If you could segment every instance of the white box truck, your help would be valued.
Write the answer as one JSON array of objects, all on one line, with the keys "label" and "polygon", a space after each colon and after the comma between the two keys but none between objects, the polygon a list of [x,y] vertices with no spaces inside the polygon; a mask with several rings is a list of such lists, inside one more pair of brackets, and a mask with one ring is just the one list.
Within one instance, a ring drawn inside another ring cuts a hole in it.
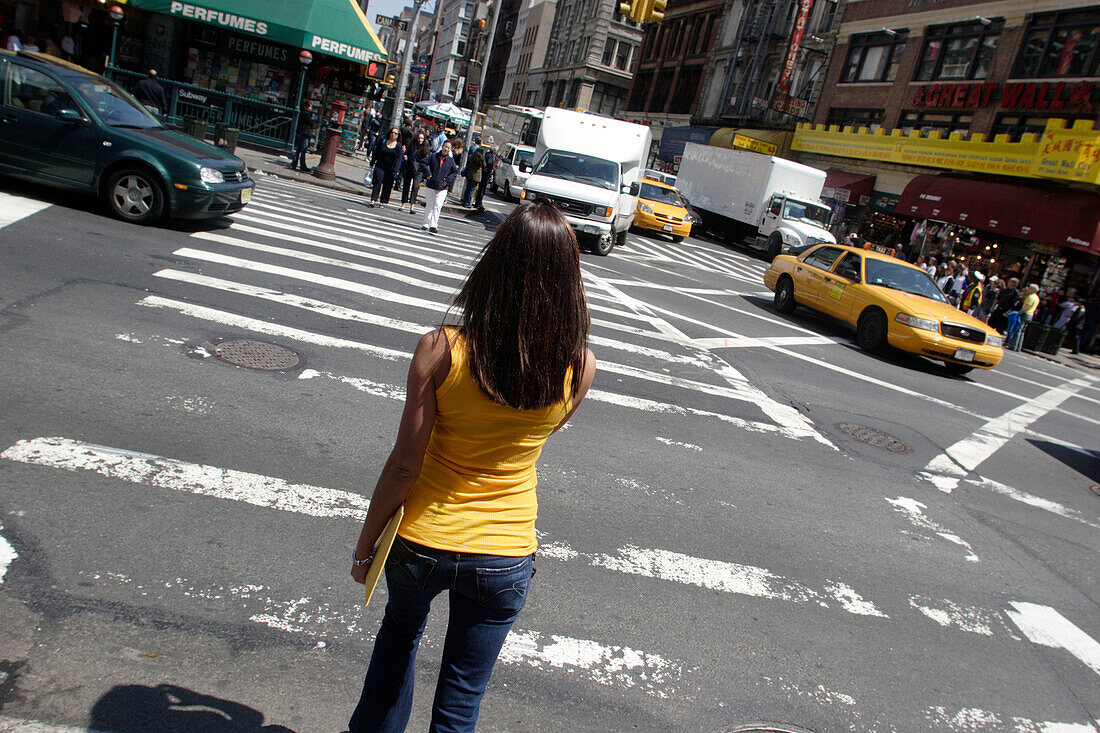
[{"label": "white box truck", "polygon": [[789,160],[748,151],[690,143],[685,148],[678,173],[677,186],[703,220],[704,227],[719,235],[763,251],[769,261],[782,252],[798,252],[814,244],[836,242],[835,238],[828,230],[832,211],[820,198],[826,176],[824,171]]},{"label": "white box truck", "polygon": [[543,197],[551,199],[559,206],[581,241],[590,244],[599,255],[607,255],[616,244],[623,244],[636,212],[640,181],[651,143],[651,134],[648,127],[593,114],[549,107],[545,110],[539,130],[534,158],[534,167],[520,196],[528,201]]}]

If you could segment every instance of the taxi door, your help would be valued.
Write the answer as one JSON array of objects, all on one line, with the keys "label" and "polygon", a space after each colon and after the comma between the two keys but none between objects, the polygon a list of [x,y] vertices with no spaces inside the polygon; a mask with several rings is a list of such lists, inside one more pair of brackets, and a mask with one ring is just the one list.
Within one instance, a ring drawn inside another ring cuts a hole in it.
[{"label": "taxi door", "polygon": [[823,277],[822,299],[819,309],[831,316],[850,323],[854,315],[852,313],[862,309],[857,303],[860,295],[862,279],[862,258],[857,253],[847,252],[836,263],[830,272]]},{"label": "taxi door", "polygon": [[806,306],[816,309],[822,309],[822,302],[826,294],[826,277],[832,278],[830,270],[843,253],[842,248],[825,246],[814,250],[795,265],[793,274],[796,301]]}]

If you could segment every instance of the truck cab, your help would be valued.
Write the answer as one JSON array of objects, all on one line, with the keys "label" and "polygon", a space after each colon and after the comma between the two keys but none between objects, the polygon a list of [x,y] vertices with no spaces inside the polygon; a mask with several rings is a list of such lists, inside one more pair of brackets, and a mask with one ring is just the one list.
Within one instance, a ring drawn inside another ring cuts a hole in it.
[{"label": "truck cab", "polygon": [[536,162],[520,197],[526,200],[548,198],[555,202],[581,240],[592,245],[597,254],[607,255],[616,244],[623,244],[634,219],[644,161],[648,153],[651,137],[648,127],[585,113],[548,107],[542,120],[534,158]]},{"label": "truck cab", "polygon": [[765,249],[776,246],[777,239],[772,236],[778,233],[778,251],[768,251],[767,256],[772,259],[779,254],[797,254],[814,245],[827,242],[835,244],[835,239],[828,230],[831,217],[831,210],[821,202],[805,200],[785,194],[776,194],[770,200],[766,208],[756,236],[758,248]]}]

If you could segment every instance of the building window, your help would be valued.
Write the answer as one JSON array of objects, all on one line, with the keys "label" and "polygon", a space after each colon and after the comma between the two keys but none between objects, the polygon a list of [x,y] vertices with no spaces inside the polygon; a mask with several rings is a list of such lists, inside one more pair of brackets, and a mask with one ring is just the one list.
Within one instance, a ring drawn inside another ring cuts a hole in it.
[{"label": "building window", "polygon": [[899,61],[907,40],[908,30],[890,33],[880,32],[852,35],[850,42],[842,79],[843,83],[866,82],[887,82],[895,80]]},{"label": "building window", "polygon": [[661,71],[657,76],[655,85],[647,111],[652,112],[662,112],[672,93],[672,82],[675,71],[671,69],[667,69]]},{"label": "building window", "polygon": [[[1017,142],[1022,134],[1029,133],[1041,136],[1045,129],[1049,117],[1034,116],[1011,114],[998,114],[990,133],[990,140],[994,136],[1004,134],[1009,136]],[[1094,115],[1057,114],[1057,118],[1065,121],[1070,128],[1076,120],[1096,120]]]},{"label": "building window", "polygon": [[1088,77],[1097,76],[1100,59],[1100,5],[1078,10],[1032,15],[1012,77],[1019,78],[1074,77]]},{"label": "building window", "polygon": [[602,65],[606,66],[610,66],[614,57],[615,48],[616,44],[615,40],[611,38],[607,38],[605,42],[604,52],[602,58]]},{"label": "building window", "polygon": [[923,81],[934,80],[952,80],[983,79],[987,77],[1003,25],[1003,19],[995,19],[988,22],[970,22],[932,27],[928,29],[916,78]]},{"label": "building window", "polygon": [[619,42],[615,61],[615,68],[622,70],[628,70],[628,66],[631,46],[627,43]]},{"label": "building window", "polygon": [[817,26],[817,33],[825,33],[830,31],[837,13],[838,3],[830,0],[824,3],[824,7],[820,14]]},{"label": "building window", "polygon": [[690,114],[697,95],[702,69],[698,67],[682,68],[675,95],[673,97],[669,112],[676,114]]},{"label": "building window", "polygon": [[653,71],[638,72],[634,77],[629,100],[628,109],[638,111],[643,111],[645,102],[653,79]]},{"label": "building window", "polygon": [[826,121],[826,125],[837,125],[843,127],[868,127],[881,125],[884,118],[885,109],[857,108],[844,108],[832,107],[829,111]]},{"label": "building window", "polygon": [[943,133],[961,132],[968,133],[973,119],[973,113],[954,113],[938,111],[904,110],[899,119],[898,126],[902,128],[911,128],[918,129],[925,134],[932,131],[939,131]]}]

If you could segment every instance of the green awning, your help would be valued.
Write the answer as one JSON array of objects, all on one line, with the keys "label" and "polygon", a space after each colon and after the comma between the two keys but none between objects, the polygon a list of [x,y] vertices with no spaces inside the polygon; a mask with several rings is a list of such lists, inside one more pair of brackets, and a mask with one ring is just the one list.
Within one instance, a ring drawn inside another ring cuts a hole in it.
[{"label": "green awning", "polygon": [[242,0],[118,0],[128,6],[207,24],[224,30],[238,32],[363,64],[386,59],[386,53],[379,38],[372,28],[355,0],[267,0],[263,2]]}]

